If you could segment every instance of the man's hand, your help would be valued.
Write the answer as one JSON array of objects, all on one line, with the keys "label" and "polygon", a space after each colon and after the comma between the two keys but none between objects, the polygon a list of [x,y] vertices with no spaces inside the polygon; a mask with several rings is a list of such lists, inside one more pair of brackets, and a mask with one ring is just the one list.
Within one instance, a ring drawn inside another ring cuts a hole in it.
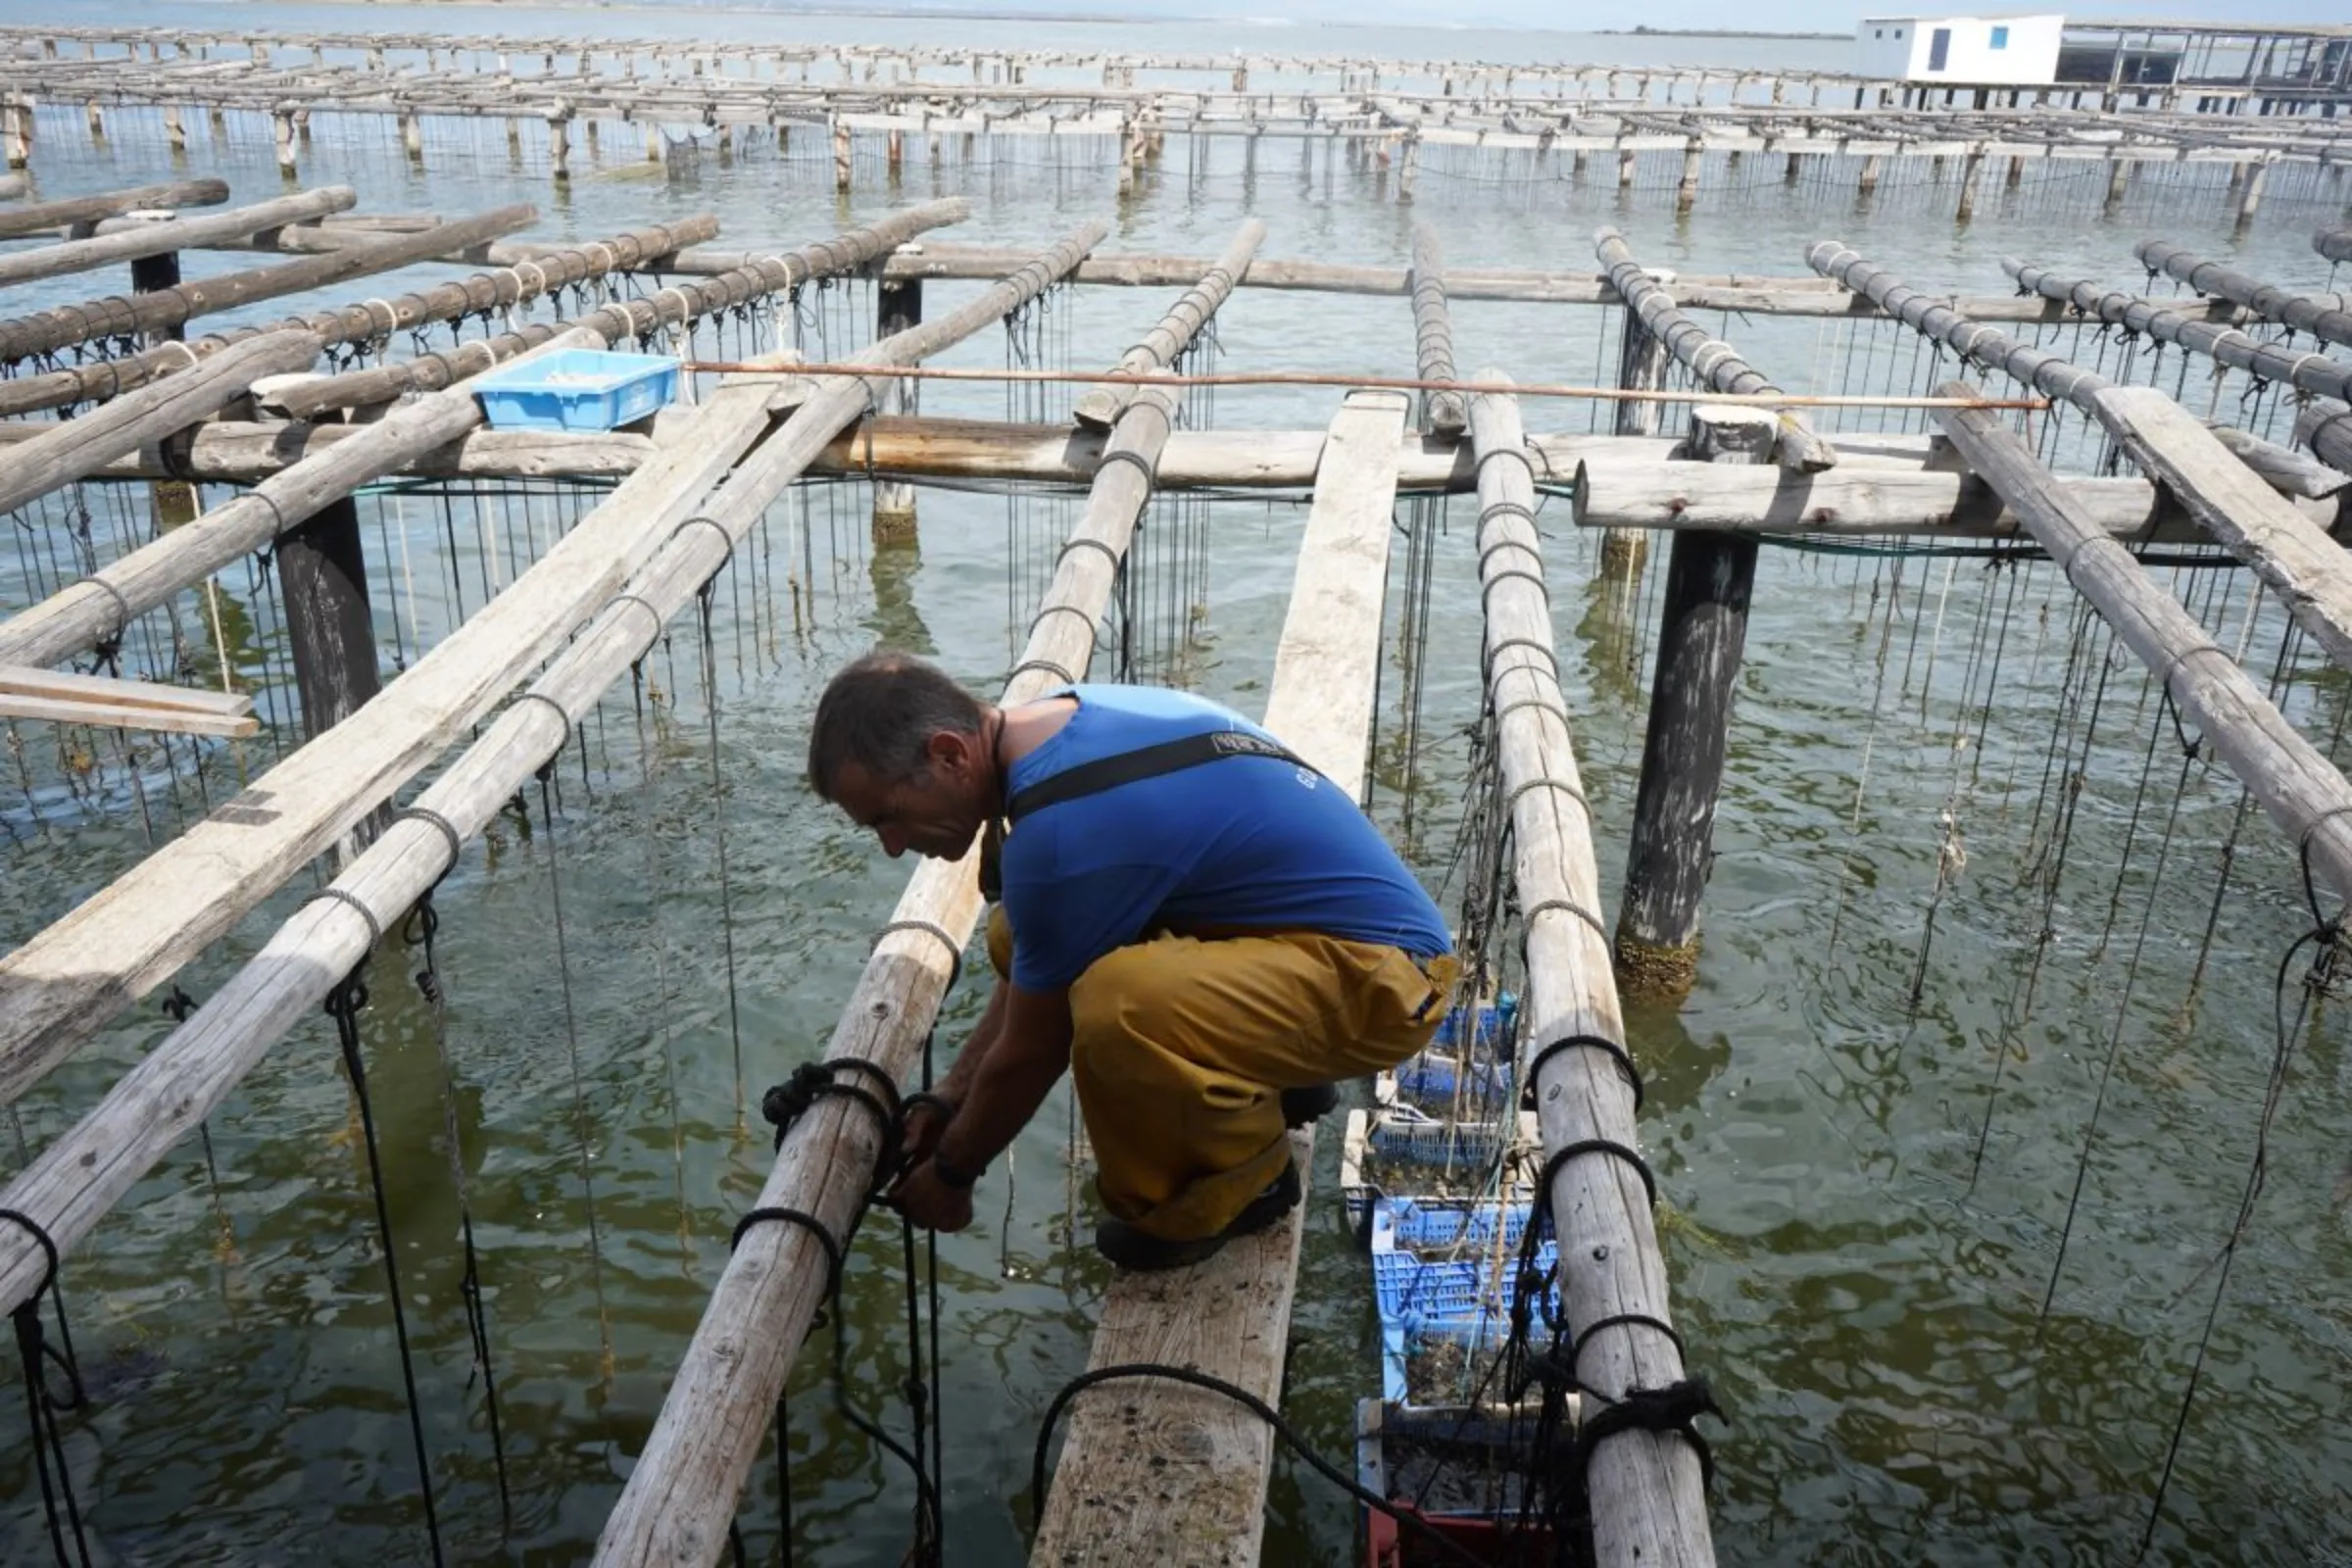
[{"label": "man's hand", "polygon": [[955,1113],[952,1102],[944,1102],[942,1097],[933,1096],[919,1100],[906,1110],[901,1129],[901,1154],[898,1168],[901,1173],[908,1172],[928,1160],[936,1149]]},{"label": "man's hand", "polygon": [[910,1169],[889,1190],[888,1198],[912,1223],[934,1231],[958,1232],[969,1226],[973,1216],[972,1191],[968,1188],[956,1188],[940,1180],[928,1157]]}]

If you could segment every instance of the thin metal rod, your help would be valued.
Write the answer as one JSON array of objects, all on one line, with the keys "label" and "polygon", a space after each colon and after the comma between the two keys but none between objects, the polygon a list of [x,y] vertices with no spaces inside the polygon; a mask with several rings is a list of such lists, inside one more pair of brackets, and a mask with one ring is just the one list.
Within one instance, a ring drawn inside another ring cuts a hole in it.
[{"label": "thin metal rod", "polygon": [[1470,394],[1516,395],[1603,401],[1723,405],[1767,408],[1831,408],[1957,409],[2039,412],[2051,407],[2045,398],[1967,400],[1928,395],[1790,395],[1780,393],[1730,393],[1552,384],[1494,383],[1351,374],[1341,372],[1237,371],[1187,374],[1130,374],[1040,369],[873,366],[851,364],[797,364],[786,367],[719,361],[685,361],[680,368],[687,371],[789,377],[847,376],[989,382],[1039,382],[1178,386],[1296,385],[1406,390],[1447,390]]}]

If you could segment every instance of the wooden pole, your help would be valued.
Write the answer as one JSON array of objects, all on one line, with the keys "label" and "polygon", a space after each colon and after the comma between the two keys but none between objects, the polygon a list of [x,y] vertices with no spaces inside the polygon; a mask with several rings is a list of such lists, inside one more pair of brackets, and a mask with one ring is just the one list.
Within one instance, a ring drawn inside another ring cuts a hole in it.
[{"label": "wooden pole", "polygon": [[[2057,276],[2050,270],[2004,257],[2000,265],[2024,289],[2067,305],[2080,314],[2204,354],[2220,364],[2326,399],[2352,400],[2352,369],[2337,360],[2250,335],[2213,318],[2212,311],[2186,312],[2120,290],[2103,290],[2089,280]],[[2323,462],[2339,470],[2352,471],[2352,425],[2335,425],[2324,418],[2298,417],[2296,440],[2307,444]],[[2240,307],[2216,302],[2230,319]]]},{"label": "wooden pole", "polygon": [[[1617,385],[1628,390],[1647,390],[1662,387],[1667,357],[1663,343],[1643,325],[1636,310],[1629,305],[1620,310],[1620,349]],[[1600,575],[1607,581],[1630,583],[1637,580],[1646,561],[1648,542],[1644,533],[1629,530],[1604,533],[1600,555]],[[1659,405],[1628,401],[1617,405],[1614,423],[1618,436],[1642,437],[1654,435],[1658,429]]]},{"label": "wooden pole", "polygon": [[[1678,308],[1669,289],[1641,268],[1617,228],[1604,226],[1595,235],[1596,252],[1612,287],[1628,304],[1629,321],[1638,320],[1643,333],[1661,345],[1700,382],[1716,391],[1744,395],[1775,395],[1782,390],[1753,369],[1729,344],[1713,337]],[[1775,457],[1782,466],[1810,473],[1835,466],[1837,449],[1814,431],[1800,414],[1786,411],[1778,416]]]},{"label": "wooden pole", "polygon": [[[2206,738],[2276,823],[2286,841],[2303,847],[2314,874],[2339,899],[2352,898],[2352,789],[2339,770],[2285,719],[2260,687],[2168,591],[2147,576],[2126,548],[2080,512],[2068,493],[1994,414],[1941,410],[1936,419],[1973,469],[1984,476],[2146,668],[2158,672],[2186,723]],[[1952,381],[1945,388],[1966,392],[1968,383]]]},{"label": "wooden pole", "polygon": [[[1623,1043],[1627,1038],[1599,916],[1599,888],[1588,807],[1553,650],[1552,613],[1533,514],[1533,471],[1524,460],[1516,399],[1482,393],[1468,403],[1481,507],[1479,537],[1489,702],[1495,712],[1501,785],[1510,803],[1515,887],[1527,916],[1524,1015],[1536,1046],[1581,1037]],[[1570,1374],[1601,1400],[1617,1401],[1634,1389],[1669,1389],[1686,1377],[1680,1343],[1672,1337],[1666,1272],[1646,1193],[1633,1171],[1607,1149],[1633,1150],[1638,1142],[1634,1093],[1621,1069],[1598,1050],[1571,1048],[1541,1061],[1531,1085],[1546,1155],[1565,1155],[1546,1195],[1564,1259],[1559,1299],[1573,1342],[1583,1348]],[[1594,1561],[1608,1568],[1707,1568],[1714,1560],[1698,1454],[1677,1436],[1629,1431],[1592,1447],[1586,1472]],[[1504,380],[1500,370],[1481,370],[1481,382]]]},{"label": "wooden pole", "polygon": [[[246,495],[218,508],[200,522],[152,542],[0,624],[0,662],[48,665],[80,652],[116,630],[124,613],[139,613],[272,539],[284,526],[311,514],[327,502],[459,437],[482,423],[480,407],[468,389],[455,388],[415,401]],[[817,274],[847,270],[928,228],[959,220],[968,209],[958,199],[909,209],[869,227],[773,258],[739,279],[717,279],[691,287],[704,305],[716,309],[788,289]],[[602,346],[685,304],[676,294],[600,312],[541,346]]]},{"label": "wooden pole", "polygon": [[[356,203],[356,193],[350,186],[330,186],[218,214],[195,218],[176,217],[141,224],[128,230],[0,255],[0,287],[82,270],[100,265],[202,248],[221,241],[246,239],[260,232],[348,210]],[[177,276],[151,287],[168,288],[177,283]]]},{"label": "wooden pole", "polygon": [[93,195],[25,205],[0,212],[0,238],[24,237],[55,229],[70,231],[102,219],[135,211],[219,204],[227,201],[230,189],[223,180],[209,178],[174,181]]},{"label": "wooden pole", "polygon": [[[1616,933],[1614,967],[1619,986],[1630,994],[1680,998],[1695,983],[1699,941],[1699,909],[1712,859],[1712,835],[1758,549],[1754,537],[1692,530],[1674,533],[1660,621],[1654,678],[1628,857],[1626,890]],[[1747,466],[1770,464],[1776,431],[1769,416],[1702,407],[1693,411],[1688,451],[1692,462]]]},{"label": "wooden pole", "polygon": [[[1423,380],[1457,380],[1445,276],[1443,248],[1435,231],[1427,222],[1417,222],[1413,229],[1411,278],[1418,373]],[[1458,437],[1465,427],[1466,416],[1461,394],[1442,391],[1423,394],[1423,427],[1439,434]]]},{"label": "wooden pole", "polygon": [[[1124,354],[1112,372],[1129,375],[1145,374],[1171,364],[1249,273],[1267,227],[1261,220],[1247,219],[1225,250],[1145,336]],[[1082,426],[1099,429],[1111,427],[1137,388],[1124,383],[1111,383],[1090,389],[1074,404],[1073,419]]]},{"label": "wooden pole", "polygon": [[551,179],[559,186],[567,186],[570,180],[569,152],[569,131],[571,116],[568,109],[562,112],[550,114],[547,119]]},{"label": "wooden pole", "polygon": [[320,352],[317,338],[299,331],[284,331],[258,337],[108,404],[79,418],[47,424],[38,436],[0,454],[0,513],[10,512],[122,455],[172,435],[244,395],[254,381],[264,375],[308,369]]},{"label": "wooden pole", "polygon": [[2143,471],[2167,484],[2214,537],[2227,545],[2277,592],[2294,619],[2323,644],[2337,662],[2352,665],[2352,568],[2339,546],[2262,482],[2179,406],[2151,389],[2122,387],[2048,354],[2019,344],[1919,294],[1846,248],[1827,242],[1812,247],[1807,259],[1818,270],[1872,299],[1916,330],[1958,351],[1965,360],[1997,369],[2053,397],[2064,397],[2092,416]]},{"label": "wooden pole", "polygon": [[[256,783],[270,801],[266,823],[250,820],[251,789],[158,852],[0,960],[0,1102],[13,1100],[111,1016],[205,947],[288,875],[378,805],[558,647],[644,563],[668,547],[709,563],[697,584],[726,559],[708,529],[680,529],[702,498],[770,431],[772,386],[739,386],[722,413],[714,396],[667,460],[639,470],[524,574],[385,688],[370,707],[369,721],[295,751]],[[709,512],[737,537],[748,531],[768,499],[863,410],[878,388],[859,377],[831,377],[736,472]],[[862,362],[886,366],[924,357],[990,324],[1047,286],[1105,231],[1099,221],[1072,233],[1023,270],[956,313],[864,351]]]},{"label": "wooden pole", "polygon": [[[873,485],[870,525],[872,542],[876,550],[914,543],[917,536],[917,508],[914,487],[902,482],[882,479]],[[882,281],[876,289],[877,322],[877,340],[911,329],[922,319],[923,284],[918,280]],[[906,415],[914,412],[915,387],[911,382],[902,380],[885,383],[876,412],[886,415]]]},{"label": "wooden pole", "polygon": [[[525,227],[537,218],[534,207],[517,205],[435,227],[275,266],[214,277],[127,300],[116,296],[0,321],[0,363],[47,353],[97,337],[158,330],[203,316],[354,277],[388,270]],[[401,322],[385,318],[377,329],[388,334]]]},{"label": "wooden pole", "polygon": [[2224,298],[2264,319],[2278,322],[2333,345],[2352,345],[2352,302],[2339,294],[2310,295],[2266,283],[2226,264],[2205,260],[2181,246],[2158,238],[2136,243],[2132,254],[2153,272],[2160,271],[2199,292]]},{"label": "wooden pole", "polygon": [[307,521],[282,535],[277,546],[277,557],[306,739],[316,740],[352,715],[381,689],[358,508],[347,495],[328,503]]}]

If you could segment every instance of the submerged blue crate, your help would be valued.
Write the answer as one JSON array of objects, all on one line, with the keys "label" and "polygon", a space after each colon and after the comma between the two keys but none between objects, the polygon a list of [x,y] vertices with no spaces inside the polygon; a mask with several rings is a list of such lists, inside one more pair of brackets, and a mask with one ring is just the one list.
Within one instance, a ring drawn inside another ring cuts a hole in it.
[{"label": "submerged blue crate", "polygon": [[497,429],[610,430],[645,417],[674,400],[680,366],[673,358],[581,349],[560,351],[478,376],[472,384],[490,425]]},{"label": "submerged blue crate", "polygon": [[1446,1053],[1432,1049],[1413,1054],[1393,1069],[1399,1091],[1423,1100],[1450,1099],[1466,1080],[1470,1094],[1482,1100],[1498,1099],[1509,1091],[1512,1069],[1506,1062],[1472,1060],[1466,1063]]},{"label": "submerged blue crate", "polygon": [[[1379,1308],[1384,1329],[1450,1325],[1472,1330],[1485,1323],[1495,1332],[1506,1332],[1522,1236],[1531,1211],[1525,1201],[1421,1200],[1384,1197],[1373,1203],[1370,1245]],[[1539,1245],[1536,1267],[1548,1272],[1557,1263],[1557,1243],[1548,1237]],[[1458,1255],[1424,1257],[1416,1250],[1458,1249]]]}]

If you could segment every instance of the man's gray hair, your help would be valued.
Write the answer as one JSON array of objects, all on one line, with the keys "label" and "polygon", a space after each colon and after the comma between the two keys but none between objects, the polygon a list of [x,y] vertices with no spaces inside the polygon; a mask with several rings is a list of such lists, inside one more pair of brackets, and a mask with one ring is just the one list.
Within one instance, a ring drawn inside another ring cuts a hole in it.
[{"label": "man's gray hair", "polygon": [[820,698],[810,734],[808,766],[808,783],[818,796],[831,801],[843,767],[853,761],[885,788],[911,781],[927,772],[929,739],[942,731],[978,736],[985,726],[982,706],[943,671],[914,656],[880,648],[853,662],[835,675]]}]

